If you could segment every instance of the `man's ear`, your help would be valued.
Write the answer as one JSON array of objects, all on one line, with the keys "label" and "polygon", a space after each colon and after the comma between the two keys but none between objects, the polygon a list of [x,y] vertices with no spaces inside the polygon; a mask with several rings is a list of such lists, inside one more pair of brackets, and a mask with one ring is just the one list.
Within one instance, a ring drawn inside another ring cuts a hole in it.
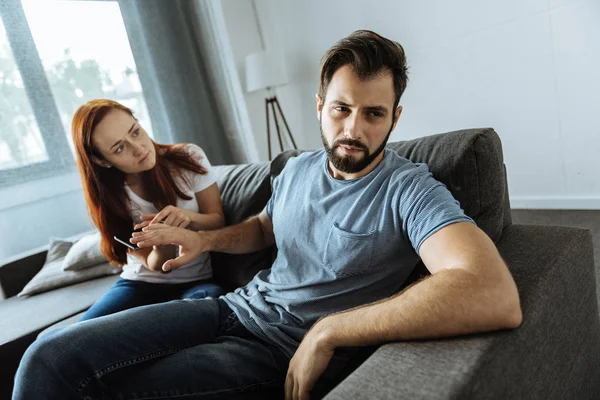
[{"label": "man's ear", "polygon": [[319,95],[321,94],[316,94],[317,112],[317,117],[320,121],[320,117],[323,106],[323,98]]},{"label": "man's ear", "polygon": [[91,160],[96,164],[104,168],[111,168],[112,166],[107,162],[95,156],[91,156]]},{"label": "man's ear", "polygon": [[394,118],[393,125],[391,130],[392,132],[395,128],[400,116],[402,112],[403,108],[402,106],[398,106],[395,111],[394,114]]}]

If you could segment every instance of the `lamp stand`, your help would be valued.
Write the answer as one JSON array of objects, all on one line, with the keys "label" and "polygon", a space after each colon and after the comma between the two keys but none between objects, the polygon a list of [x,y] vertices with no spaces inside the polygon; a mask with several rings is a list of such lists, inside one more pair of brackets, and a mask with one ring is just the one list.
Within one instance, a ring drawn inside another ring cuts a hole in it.
[{"label": "lamp stand", "polygon": [[272,160],[271,143],[270,120],[270,114],[272,112],[277,134],[280,150],[283,151],[284,149],[279,123],[279,119],[278,114],[282,119],[288,134],[289,138],[294,149],[297,149],[297,147],[287,122],[279,104],[278,100],[276,96],[271,96],[273,97],[265,98],[265,108],[266,114],[267,132],[268,152],[269,160]]}]

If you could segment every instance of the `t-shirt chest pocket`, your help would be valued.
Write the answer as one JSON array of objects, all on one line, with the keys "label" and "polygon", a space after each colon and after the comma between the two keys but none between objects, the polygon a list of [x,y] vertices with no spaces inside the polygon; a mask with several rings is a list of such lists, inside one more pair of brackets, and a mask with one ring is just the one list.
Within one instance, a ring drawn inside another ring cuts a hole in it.
[{"label": "t-shirt chest pocket", "polygon": [[341,276],[353,275],[365,273],[372,271],[372,264],[374,243],[376,235],[376,229],[366,233],[359,233],[351,232],[341,229],[335,222],[330,230],[326,240],[323,257],[322,257],[324,266],[333,271],[336,275]]}]

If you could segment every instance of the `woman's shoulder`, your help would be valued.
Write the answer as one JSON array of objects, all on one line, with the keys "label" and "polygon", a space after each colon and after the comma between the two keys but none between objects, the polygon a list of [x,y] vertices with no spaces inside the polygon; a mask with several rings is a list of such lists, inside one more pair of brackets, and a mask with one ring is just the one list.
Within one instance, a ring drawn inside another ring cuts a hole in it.
[{"label": "woman's shoulder", "polygon": [[189,154],[195,163],[196,163],[202,168],[202,172],[194,171],[184,168],[178,169],[177,174],[179,178],[183,178],[193,190],[195,192],[200,191],[216,181],[216,179],[212,170],[212,166],[204,150],[198,145],[191,143],[181,144],[181,148]]},{"label": "woman's shoulder", "polygon": [[182,145],[183,149],[190,154],[197,157],[201,157],[203,158],[207,157],[205,152],[204,151],[199,145],[191,143],[186,143]]}]

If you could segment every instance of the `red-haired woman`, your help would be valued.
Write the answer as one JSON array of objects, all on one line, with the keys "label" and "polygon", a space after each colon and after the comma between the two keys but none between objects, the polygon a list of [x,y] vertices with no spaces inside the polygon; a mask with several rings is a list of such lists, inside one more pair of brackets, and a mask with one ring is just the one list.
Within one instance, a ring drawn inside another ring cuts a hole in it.
[{"label": "red-haired woman", "polygon": [[178,247],[170,245],[138,250],[132,250],[115,240],[115,236],[129,242],[132,231],[150,224],[161,223],[193,230],[211,230],[224,226],[224,218],[220,196],[208,158],[200,147],[190,144],[166,145],[155,143],[140,125],[130,109],[113,100],[97,99],[82,105],[75,113],[72,123],[72,135],[88,210],[102,237],[101,248],[108,260],[123,267],[123,272],[113,287],[84,314],[83,320],[110,314],[133,307],[184,298],[218,297],[223,290],[213,282],[210,256],[205,252],[184,267],[166,273],[162,271],[163,263],[177,255]]}]

